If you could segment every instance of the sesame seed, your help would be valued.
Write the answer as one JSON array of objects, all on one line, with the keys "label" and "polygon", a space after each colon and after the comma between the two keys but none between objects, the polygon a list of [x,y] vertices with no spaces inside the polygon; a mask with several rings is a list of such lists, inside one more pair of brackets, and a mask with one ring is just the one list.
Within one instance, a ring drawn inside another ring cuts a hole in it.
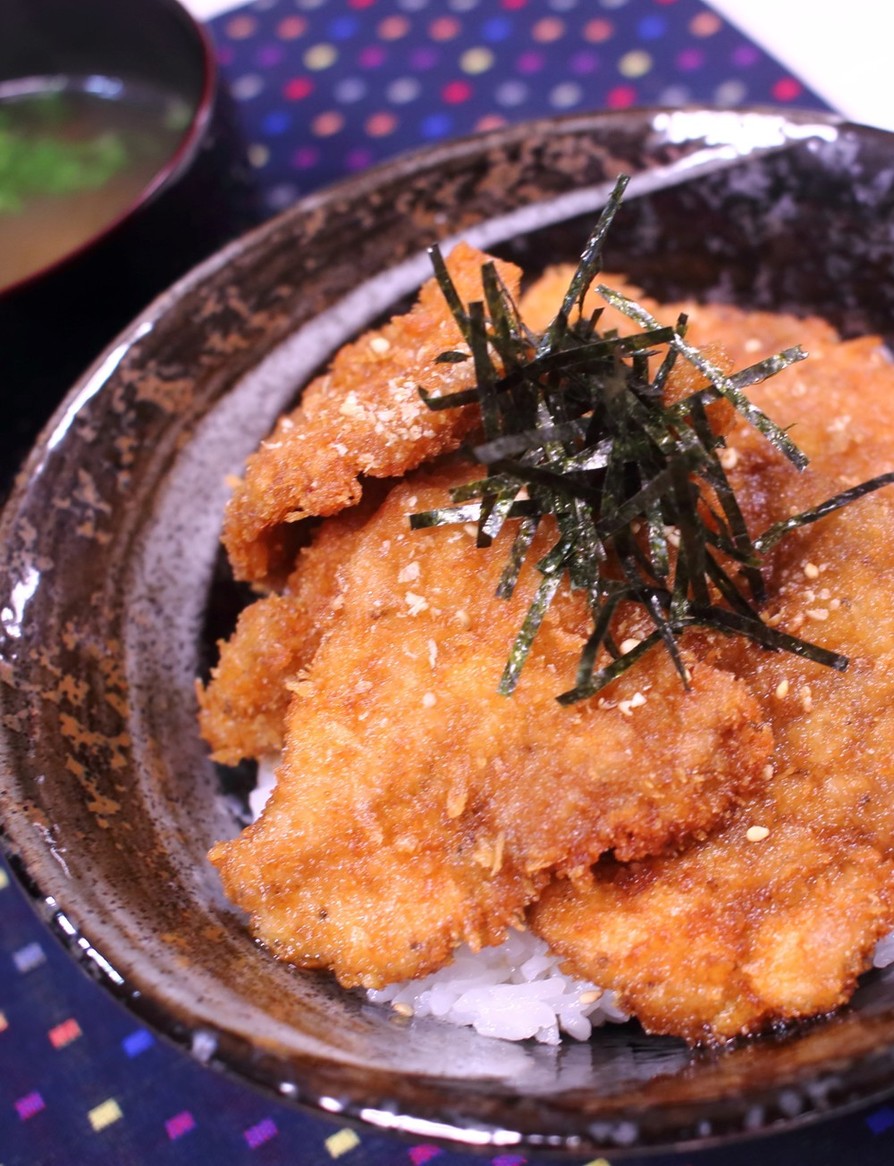
[{"label": "sesame seed", "polygon": [[625,655],[636,648],[642,641],[638,638],[632,637],[624,640],[620,645],[620,651],[622,655]]},{"label": "sesame seed", "polygon": [[768,828],[760,825],[752,825],[746,832],[745,838],[750,842],[757,842],[765,840],[769,835],[770,832]]},{"label": "sesame seed", "polygon": [[617,707],[624,716],[632,716],[633,710],[640,707],[646,703],[647,698],[643,693],[638,691],[629,699],[619,701]]},{"label": "sesame seed", "polygon": [[809,579],[815,579],[819,577],[820,571],[818,566],[812,562],[808,562],[803,565],[803,574]]},{"label": "sesame seed", "polygon": [[595,1003],[601,998],[603,993],[600,989],[593,989],[580,993],[578,1000],[578,1004],[585,1006]]},{"label": "sesame seed", "polygon": [[408,1003],[402,1002],[394,1002],[392,1005],[393,1011],[398,1014],[405,1017],[412,1017],[414,1014],[413,1008]]},{"label": "sesame seed", "polygon": [[436,695],[431,692],[426,692],[422,698],[422,705],[426,708],[432,708],[436,703]]},{"label": "sesame seed", "polygon": [[737,465],[739,458],[737,450],[733,448],[726,448],[721,450],[718,456],[723,470],[732,470]]},{"label": "sesame seed", "polygon": [[784,699],[788,694],[790,685],[789,684],[789,679],[785,678],[779,682],[775,691],[775,696],[779,699]]},{"label": "sesame seed", "polygon": [[816,621],[824,621],[828,619],[829,613],[828,609],[824,608],[811,608],[813,609],[808,609],[806,613],[809,618]]},{"label": "sesame seed", "polygon": [[465,609],[460,609],[455,612],[454,617],[459,625],[466,630],[471,626],[471,619],[468,613]]},{"label": "sesame seed", "polygon": [[391,345],[387,338],[380,335],[378,335],[371,338],[369,342],[369,347],[377,354],[383,354],[389,351]]}]

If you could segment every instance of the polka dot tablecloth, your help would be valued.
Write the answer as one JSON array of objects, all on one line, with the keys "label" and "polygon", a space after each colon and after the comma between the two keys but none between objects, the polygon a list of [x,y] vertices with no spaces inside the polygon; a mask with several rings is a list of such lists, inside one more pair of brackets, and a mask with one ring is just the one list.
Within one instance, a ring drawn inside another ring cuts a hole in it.
[{"label": "polka dot tablecloth", "polygon": [[[211,28],[266,212],[274,213],[305,193],[410,148],[524,118],[595,108],[657,103],[783,103],[824,109],[822,100],[709,8],[692,0],[262,0],[213,20]],[[195,1063],[156,1037],[82,974],[35,917],[4,866],[0,867],[0,1166],[166,1166],[170,1164],[322,1164],[418,1166],[524,1165],[526,1158],[514,1153],[475,1158],[423,1143],[413,1144],[293,1110]],[[753,1144],[649,1160],[657,1166],[746,1166],[758,1153],[767,1166],[878,1164],[894,1161],[894,1103]]]},{"label": "polka dot tablecloth", "polygon": [[267,211],[276,212],[304,193],[410,148],[528,118],[606,107],[697,102],[723,105],[770,103],[826,108],[822,100],[709,8],[692,0],[362,0],[259,0],[212,22],[222,66],[237,108]]}]

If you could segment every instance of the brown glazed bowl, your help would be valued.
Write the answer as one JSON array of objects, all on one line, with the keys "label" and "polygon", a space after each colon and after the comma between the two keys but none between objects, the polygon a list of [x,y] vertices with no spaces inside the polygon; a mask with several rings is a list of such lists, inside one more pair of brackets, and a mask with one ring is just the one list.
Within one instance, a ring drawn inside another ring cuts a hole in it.
[{"label": "brown glazed bowl", "polygon": [[337,988],[326,976],[292,971],[255,946],[204,857],[212,841],[235,833],[241,808],[241,775],[216,772],[197,734],[194,682],[239,599],[221,566],[217,544],[228,481],[310,374],[351,334],[398,303],[428,275],[427,244],[460,235],[534,268],[576,254],[619,171],[635,176],[605,257],[660,296],[724,296],[748,305],[820,312],[847,333],[890,329],[894,310],[894,137],[827,117],[772,111],[649,111],[594,114],[513,127],[402,158],[304,201],[196,269],[134,321],[69,394],[34,449],[2,520],[0,588],[0,806],[7,853],[49,926],[108,989],[194,1056],[305,1106],[407,1134],[464,1146],[536,1148],[615,1157],[780,1130],[894,1090],[894,972],[869,974],[851,1006],[829,1019],[722,1051],[691,1051],[675,1040],[646,1037],[632,1024],[559,1048],[494,1041],[431,1021],[407,1021]]}]

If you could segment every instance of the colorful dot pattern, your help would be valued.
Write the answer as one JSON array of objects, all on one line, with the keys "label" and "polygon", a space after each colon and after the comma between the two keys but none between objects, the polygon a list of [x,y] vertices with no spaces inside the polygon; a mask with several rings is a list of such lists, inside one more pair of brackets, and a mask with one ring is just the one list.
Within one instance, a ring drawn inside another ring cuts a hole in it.
[{"label": "colorful dot pattern", "polygon": [[[817,96],[707,7],[689,0],[260,0],[212,22],[212,30],[267,211],[275,212],[309,191],[409,148],[531,117],[599,108],[689,101],[725,105],[774,102],[825,108]],[[150,1032],[79,970],[34,915],[1,861],[0,865],[0,1166],[132,1166],[207,1163],[330,1166],[508,1166],[550,1161],[507,1151],[493,1157],[457,1153],[426,1142],[409,1143],[290,1108],[203,1067]],[[763,1166],[843,1162],[887,1166],[894,1158],[894,1108],[885,1105],[760,1143]],[[648,1160],[651,1166],[751,1166],[756,1143]],[[579,1159],[571,1166],[613,1166],[607,1159]]]},{"label": "colorful dot pattern", "polygon": [[726,106],[771,103],[825,108],[821,99],[708,7],[696,0],[340,0],[260,0],[211,22],[223,71],[232,94],[267,212],[277,212],[305,193],[411,148],[529,118],[597,109],[696,102]]}]

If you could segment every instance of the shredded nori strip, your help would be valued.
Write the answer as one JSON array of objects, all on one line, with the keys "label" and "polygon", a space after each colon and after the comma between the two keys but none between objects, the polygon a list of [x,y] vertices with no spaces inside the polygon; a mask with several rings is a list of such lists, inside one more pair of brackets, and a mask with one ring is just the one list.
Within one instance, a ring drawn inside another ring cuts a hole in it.
[{"label": "shredded nori strip", "polygon": [[[418,389],[428,408],[442,410],[478,403],[484,439],[468,452],[487,469],[486,476],[449,491],[453,505],[411,515],[411,528],[477,523],[477,546],[489,546],[507,523],[518,521],[496,596],[511,598],[542,518],[552,516],[558,529],[556,542],[533,566],[543,577],[511,649],[498,691],[508,695],[514,690],[535,637],[563,578],[587,594],[593,625],[580,657],[574,688],[556,697],[564,705],[594,696],[655,647],[664,644],[685,687],[690,681],[676,641],[685,629],[698,626],[745,637],[769,650],[787,651],[839,671],[847,667],[848,658],[764,623],[759,610],[765,598],[761,567],[763,556],[791,531],[818,520],[870,492],[894,482],[894,473],[884,474],[777,523],[752,539],[721,458],[725,440],[711,428],[707,407],[724,399],[800,471],[808,460],[788,434],[750,401],[743,391],[807,356],[800,347],[790,348],[730,375],[685,338],[687,319],[682,314],[673,327],[662,326],[643,306],[599,283],[595,291],[643,330],[623,337],[611,330],[599,331],[602,309],[584,318],[581,308],[602,267],[602,248],[629,179],[622,175],[588,240],[556,316],[540,337],[527,330],[492,261],[482,266],[482,300],[463,305],[437,245],[429,249],[435,276],[469,351],[442,352],[438,363],[474,362],[476,388],[437,397]],[[654,626],[651,633],[622,653],[611,634],[618,606],[632,603],[646,610]],[[707,384],[670,405],[662,396],[672,369],[682,358],[702,374]],[[648,362],[664,348],[653,376]]]}]

